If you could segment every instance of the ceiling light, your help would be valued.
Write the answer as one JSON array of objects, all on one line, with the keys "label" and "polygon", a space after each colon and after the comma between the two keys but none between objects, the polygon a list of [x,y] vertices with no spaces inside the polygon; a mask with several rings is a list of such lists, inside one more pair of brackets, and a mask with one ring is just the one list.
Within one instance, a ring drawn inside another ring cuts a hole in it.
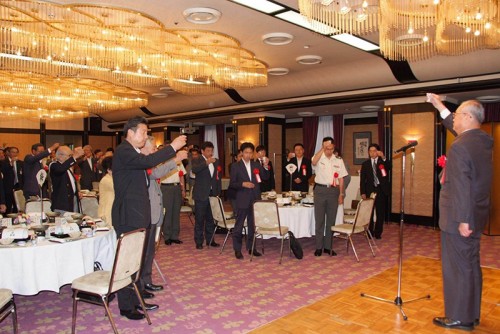
[{"label": "ceiling light", "polygon": [[370,42],[350,34],[341,34],[339,35],[335,35],[330,37],[334,39],[365,51],[371,51],[378,50],[379,46]]},{"label": "ceiling light", "polygon": [[313,19],[309,19],[297,12],[291,10],[275,15],[275,16],[281,19],[297,25],[305,28],[311,30],[324,34],[333,34],[337,32],[337,29],[322,23],[318,21]]},{"label": "ceiling light", "polygon": [[285,45],[291,43],[293,40],[294,36],[290,34],[286,33],[278,32],[274,32],[276,33],[269,33],[262,36],[262,40],[265,44],[272,45]]},{"label": "ceiling light", "polygon": [[369,112],[379,111],[381,107],[376,105],[364,105],[366,106],[361,106],[360,108],[362,111]]},{"label": "ceiling light", "polygon": [[500,96],[496,95],[490,95],[488,96],[480,96],[476,97],[476,101],[477,100],[483,103],[489,103],[496,102],[500,101]]},{"label": "ceiling light", "polygon": [[193,8],[189,8],[183,11],[183,15],[186,21],[196,24],[211,24],[217,22],[221,16],[221,12],[215,9],[202,7],[197,7]]},{"label": "ceiling light", "polygon": [[313,55],[303,55],[305,56],[300,56],[296,58],[296,62],[300,63],[298,64],[308,65],[312,65],[319,64],[322,62],[322,58],[321,56]]},{"label": "ceiling light", "polygon": [[281,10],[285,9],[286,8],[275,3],[265,0],[232,0],[232,2],[238,3],[256,10],[269,14]]},{"label": "ceiling light", "polygon": [[158,93],[152,93],[151,96],[157,98],[165,98],[169,96],[167,95],[169,94],[160,92]]},{"label": "ceiling light", "polygon": [[278,76],[285,75],[289,73],[289,69],[287,68],[271,68],[269,69],[268,70],[268,74],[271,75]]},{"label": "ceiling light", "polygon": [[303,112],[298,112],[297,115],[304,117],[311,116],[315,115],[315,113],[310,111],[307,111]]}]

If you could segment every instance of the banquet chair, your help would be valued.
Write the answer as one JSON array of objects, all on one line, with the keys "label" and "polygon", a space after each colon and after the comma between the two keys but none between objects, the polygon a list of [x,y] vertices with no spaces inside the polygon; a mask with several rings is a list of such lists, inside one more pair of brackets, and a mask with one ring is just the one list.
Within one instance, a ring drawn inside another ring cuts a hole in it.
[{"label": "banquet chair", "polygon": [[256,244],[256,238],[260,236],[262,245],[262,252],[264,255],[264,236],[267,236],[281,239],[280,258],[279,263],[280,265],[282,261],[284,241],[287,238],[289,242],[289,256],[291,256],[290,240],[289,235],[288,227],[284,226],[281,226],[279,216],[278,208],[277,204],[273,201],[261,200],[254,202],[253,207],[255,226],[255,232],[252,244],[250,262],[253,258],[253,254]]},{"label": "banquet chair", "polygon": [[[160,245],[160,237],[162,233],[162,224],[159,223],[155,225],[152,225],[156,227],[155,234],[155,255],[158,250]],[[158,272],[162,279],[165,284],[167,283],[166,279],[157,262],[155,258],[153,259],[153,263]]]},{"label": "banquet chair", "polygon": [[26,200],[24,196],[23,190],[15,190],[13,194],[14,194],[14,198],[17,210],[19,211],[17,212],[25,212],[26,206]]},{"label": "banquet chair", "polygon": [[83,214],[87,216],[94,217],[92,218],[98,217],[98,206],[99,206],[97,198],[93,196],[85,196],[80,199],[81,209]]},{"label": "banquet chair", "polygon": [[[141,228],[127,233],[123,233],[118,240],[113,267],[111,271],[95,271],[72,281],[73,297],[72,328],[72,333],[75,333],[77,310],[77,305],[78,301],[82,301],[98,305],[103,305],[113,329],[114,333],[118,333],[116,325],[109,307],[109,296],[119,290],[133,287],[149,325],[151,325],[151,321],[148,314],[142,297],[137,286],[137,282],[139,278],[138,272],[141,270],[145,237],[145,229]],[[102,303],[86,297],[87,295],[101,297]]]},{"label": "banquet chair", "polygon": [[367,198],[359,202],[354,219],[354,224],[347,223],[331,226],[332,239],[330,249],[333,250],[333,238],[335,237],[347,240],[346,241],[346,252],[349,252],[349,244],[350,244],[357,260],[359,263],[359,259],[352,239],[352,235],[357,234],[364,234],[373,255],[375,257],[373,246],[376,246],[370,231],[369,230],[369,225],[373,212],[374,202],[374,198]]},{"label": "banquet chair", "polygon": [[[42,208],[42,200],[38,199],[34,200],[30,200],[26,201],[25,206],[25,213],[37,212],[41,212]],[[49,199],[45,198],[43,200],[43,212],[48,213],[46,212],[51,212],[51,202]]]},{"label": "banquet chair", "polygon": [[190,221],[193,226],[194,224],[192,217],[194,214],[194,206],[195,204],[193,199],[193,195],[194,185],[193,186],[188,193],[187,193],[184,205],[181,206],[180,214],[181,213],[187,214]]},{"label": "banquet chair", "polygon": [[210,241],[209,244],[211,244],[214,238],[215,234],[218,229],[226,229],[227,233],[223,243],[219,254],[222,254],[223,251],[229,236],[233,231],[236,222],[235,218],[229,218],[230,214],[224,211],[223,207],[223,203],[221,198],[217,196],[211,196],[209,198],[212,215],[214,220],[215,226],[214,232]]},{"label": "banquet chair", "polygon": [[93,181],[92,184],[92,191],[99,191],[99,183],[101,183],[97,181]]},{"label": "banquet chair", "polygon": [[[355,220],[355,215],[357,211],[357,208],[360,202],[361,198],[358,200],[354,200],[352,201],[352,205],[353,209],[344,209],[344,223],[351,224],[353,224]],[[374,192],[370,194],[370,198],[375,199],[376,197],[376,193]]]},{"label": "banquet chair", "polygon": [[8,315],[12,314],[13,328],[13,332],[17,334],[18,332],[18,326],[17,319],[16,306],[13,297],[12,291],[8,289],[0,289],[0,322],[2,322]]}]

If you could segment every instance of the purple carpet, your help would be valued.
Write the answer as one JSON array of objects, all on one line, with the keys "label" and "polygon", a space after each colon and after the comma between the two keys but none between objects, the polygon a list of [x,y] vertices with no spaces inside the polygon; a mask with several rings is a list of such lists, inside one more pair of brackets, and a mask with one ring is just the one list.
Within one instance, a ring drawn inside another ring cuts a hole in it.
[{"label": "purple carpet", "polygon": [[[382,240],[376,240],[379,248],[376,258],[372,257],[366,241],[360,236],[355,238],[355,244],[361,261],[357,263],[352,252],[346,254],[344,241],[336,239],[334,247],[339,256],[334,257],[326,256],[314,257],[314,238],[300,238],[305,254],[301,261],[284,255],[283,263],[279,265],[279,242],[275,240],[265,240],[265,255],[250,262],[248,253],[243,261],[235,260],[230,240],[221,256],[216,248],[196,250],[193,239],[193,227],[187,218],[183,217],[181,237],[185,244],[167,246],[162,244],[157,255],[157,260],[168,282],[163,291],[159,292],[153,300],[148,300],[160,305],[160,310],[149,312],[153,324],[149,327],[146,321],[131,321],[120,316],[116,300],[112,301],[111,308],[120,333],[244,333],[357,283],[397,264],[399,226],[395,224],[386,225]],[[60,293],[42,292],[35,296],[15,296],[18,312],[20,333],[69,333],[71,328],[71,289],[69,285],[62,288]],[[433,229],[409,225],[405,227],[404,259],[416,255],[439,258],[439,232]],[[80,303],[77,321],[77,333],[111,333],[112,329],[103,308],[95,305]],[[482,265],[500,268],[500,237],[484,237],[482,241]],[[0,326],[0,333],[11,333],[11,319],[6,319]],[[160,277],[153,268],[155,283],[162,284]],[[222,243],[224,235],[216,234],[216,241]]]}]

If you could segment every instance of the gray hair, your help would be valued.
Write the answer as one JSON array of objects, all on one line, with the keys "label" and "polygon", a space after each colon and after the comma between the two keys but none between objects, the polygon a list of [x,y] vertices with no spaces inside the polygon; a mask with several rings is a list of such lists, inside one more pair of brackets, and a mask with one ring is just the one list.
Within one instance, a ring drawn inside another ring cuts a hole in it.
[{"label": "gray hair", "polygon": [[477,122],[481,124],[484,121],[485,117],[485,113],[483,105],[478,101],[476,100],[468,100],[463,102],[460,106],[460,108],[464,108],[466,112],[470,113],[470,114]]}]

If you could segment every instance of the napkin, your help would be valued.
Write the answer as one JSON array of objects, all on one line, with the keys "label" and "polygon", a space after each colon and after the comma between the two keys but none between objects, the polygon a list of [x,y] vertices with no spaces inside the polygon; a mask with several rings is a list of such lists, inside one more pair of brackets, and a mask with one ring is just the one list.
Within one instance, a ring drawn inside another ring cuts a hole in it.
[{"label": "napkin", "polygon": [[61,224],[62,234],[70,234],[76,232],[80,232],[79,226],[75,223],[68,223],[66,224]]},{"label": "napkin", "polygon": [[2,231],[2,239],[25,239],[29,238],[28,229],[22,228],[7,228]]}]

